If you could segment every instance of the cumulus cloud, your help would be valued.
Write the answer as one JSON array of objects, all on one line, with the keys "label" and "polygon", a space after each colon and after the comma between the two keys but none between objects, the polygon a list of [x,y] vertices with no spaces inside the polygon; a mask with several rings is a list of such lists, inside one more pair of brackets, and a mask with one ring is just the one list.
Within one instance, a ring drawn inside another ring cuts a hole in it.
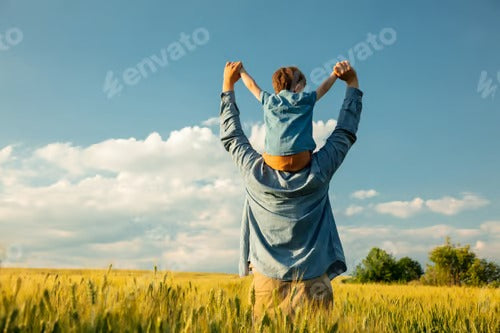
[{"label": "cumulus cloud", "polygon": [[436,212],[446,215],[454,215],[464,210],[480,208],[488,204],[489,201],[476,195],[469,193],[464,193],[462,198],[457,198],[449,196],[446,196],[442,198],[433,200],[427,200],[426,205],[430,210]]},{"label": "cumulus cloud", "polygon": [[[83,147],[67,143],[52,143],[31,151],[25,156],[17,156],[19,163],[12,165],[4,164],[0,176],[0,233],[0,247],[6,264],[26,266],[105,266],[111,262],[126,267],[148,268],[155,264],[168,268],[186,269],[195,267],[196,260],[189,261],[179,255],[181,250],[202,257],[201,253],[215,253],[205,261],[205,269],[235,271],[237,256],[239,227],[244,196],[244,190],[238,173],[216,134],[210,128],[194,126],[171,132],[165,140],[156,131],[142,140],[134,138],[107,140]],[[3,148],[1,157],[10,158],[16,155],[16,150]],[[225,260],[215,261],[217,254],[226,256]]]},{"label": "cumulus cloud", "polygon": [[347,207],[344,214],[348,216],[352,216],[361,213],[363,210],[364,212],[364,207],[356,205],[351,205]]},{"label": "cumulus cloud", "polygon": [[351,194],[351,197],[358,199],[365,199],[374,197],[378,195],[379,194],[376,190],[372,189],[368,189],[370,190],[360,190],[356,191]]},{"label": "cumulus cloud", "polygon": [[167,140],[163,140],[159,133],[153,132],[144,140],[138,140],[134,138],[122,139],[111,139],[86,147],[75,146],[70,143],[53,143],[36,150],[33,155],[48,163],[60,168],[72,175],[80,175],[98,171],[119,172],[150,172],[164,174],[174,172],[175,176],[183,176],[188,173],[197,176],[209,174],[210,176],[219,175],[228,170],[214,170],[203,166],[204,163],[219,163],[227,157],[222,150],[220,141],[209,128],[194,126],[171,132]]},{"label": "cumulus cloud", "polygon": [[393,215],[393,216],[401,218],[407,218],[413,215],[422,210],[422,208],[424,205],[424,200],[418,197],[410,201],[394,201],[382,203],[375,205],[375,210],[380,213]]},{"label": "cumulus cloud", "polygon": [[209,126],[207,127],[219,125],[219,117],[212,117],[202,122],[203,127],[204,126]]},{"label": "cumulus cloud", "polygon": [[483,223],[482,223],[480,227],[481,227],[481,230],[487,233],[496,234],[500,235],[500,221],[487,221]]},{"label": "cumulus cloud", "polygon": [[12,146],[8,145],[10,146],[3,147],[5,148],[0,149],[0,164],[1,164],[7,161],[9,158],[12,152]]},{"label": "cumulus cloud", "polygon": [[410,201],[393,201],[381,203],[375,205],[375,210],[380,213],[385,214],[389,214],[399,218],[407,218],[413,216],[418,213],[424,211],[429,211],[445,215],[455,215],[465,210],[477,209],[489,204],[488,200],[477,195],[465,192],[466,193],[462,193],[462,198],[458,198],[450,196],[447,196],[437,199],[422,200],[424,199],[417,197]]}]

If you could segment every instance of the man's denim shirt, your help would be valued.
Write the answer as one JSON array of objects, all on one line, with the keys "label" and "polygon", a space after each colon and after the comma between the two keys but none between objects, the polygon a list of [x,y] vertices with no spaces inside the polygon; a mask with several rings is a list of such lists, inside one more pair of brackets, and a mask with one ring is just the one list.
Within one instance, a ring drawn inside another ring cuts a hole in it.
[{"label": "man's denim shirt", "polygon": [[287,172],[274,170],[265,164],[261,155],[253,149],[242,129],[233,90],[221,93],[220,128],[220,138],[225,148],[231,155],[243,176],[246,192],[241,228],[239,272],[241,276],[248,275],[248,265],[250,261],[257,271],[269,277],[288,281],[298,278],[306,279],[317,278],[326,272],[331,279],[346,271],[345,257],[333,215],[328,193],[331,178],[342,162],[350,148],[355,142],[362,106],[362,92],[356,88],[348,87],[335,129],[326,141],[325,145],[312,155],[312,159],[309,166],[297,172]]}]

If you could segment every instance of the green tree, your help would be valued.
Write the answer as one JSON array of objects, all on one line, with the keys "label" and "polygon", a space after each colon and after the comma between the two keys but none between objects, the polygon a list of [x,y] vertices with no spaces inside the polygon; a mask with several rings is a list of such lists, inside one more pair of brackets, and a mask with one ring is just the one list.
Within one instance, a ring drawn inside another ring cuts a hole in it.
[{"label": "green tree", "polygon": [[477,259],[477,257],[469,268],[467,274],[467,284],[478,286],[489,284],[493,285],[497,287],[500,286],[500,266],[495,263],[486,261],[485,259]]},{"label": "green tree", "polygon": [[368,282],[391,282],[398,279],[397,272],[397,265],[393,256],[382,249],[374,247],[370,251],[365,259],[355,268],[354,277],[355,280],[363,283]]},{"label": "green tree", "polygon": [[396,265],[397,267],[397,277],[399,281],[404,282],[408,282],[414,280],[418,280],[423,274],[423,270],[419,262],[410,258],[406,256],[398,260]]},{"label": "green tree", "polygon": [[460,244],[452,244],[450,238],[446,236],[445,244],[435,248],[429,253],[429,258],[433,265],[428,265],[425,274],[422,278],[422,281],[427,284],[440,285],[481,285],[493,283],[499,284],[500,278],[500,271],[498,265],[477,258],[475,253],[471,251],[470,245],[460,246]]}]

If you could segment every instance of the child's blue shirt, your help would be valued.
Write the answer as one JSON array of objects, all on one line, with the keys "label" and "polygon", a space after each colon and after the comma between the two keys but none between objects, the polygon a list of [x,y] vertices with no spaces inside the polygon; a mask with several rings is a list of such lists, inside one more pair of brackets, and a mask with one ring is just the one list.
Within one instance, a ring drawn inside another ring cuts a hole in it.
[{"label": "child's blue shirt", "polygon": [[264,121],[266,130],[265,147],[265,152],[270,155],[275,155],[282,156],[294,154],[304,151],[313,151],[316,147],[312,132],[312,114],[314,105],[316,101],[316,91],[296,93],[287,90],[283,90],[276,94],[270,94],[265,91],[261,91],[260,98],[264,111]]}]

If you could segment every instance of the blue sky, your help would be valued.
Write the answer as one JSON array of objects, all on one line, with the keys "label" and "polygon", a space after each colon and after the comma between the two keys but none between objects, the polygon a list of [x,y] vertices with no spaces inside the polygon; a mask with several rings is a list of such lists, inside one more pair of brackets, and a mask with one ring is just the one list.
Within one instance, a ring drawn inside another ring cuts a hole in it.
[{"label": "blue sky", "polygon": [[[120,2],[0,1],[0,76],[0,244],[7,264],[25,266],[105,266],[108,261],[126,267],[151,267],[153,262],[178,269],[236,271],[237,240],[243,190],[230,160],[217,140],[217,127],[206,121],[218,115],[223,65],[227,60],[240,60],[263,88],[271,91],[271,75],[279,66],[298,65],[308,78],[308,90],[316,88],[310,73],[340,55],[355,54],[354,63],[365,96],[358,140],[332,181],[331,190],[334,212],[348,262],[355,263],[373,246],[385,247],[397,256],[410,255],[425,263],[427,250],[443,241],[444,235],[473,246],[480,255],[498,261],[500,217],[500,130],[500,92],[478,90],[481,74],[500,86],[500,46],[498,42],[500,6],[497,0],[422,2],[417,3],[352,1],[268,2],[197,1],[126,3]],[[145,59],[150,59],[180,40],[182,34],[204,38],[164,66],[137,77],[135,85],[124,83],[123,73]],[[258,103],[239,82],[236,87],[237,100],[249,134],[257,141],[262,139],[262,114]],[[339,81],[314,109],[315,122],[337,118],[345,88]],[[109,98],[103,89],[109,71],[124,85],[121,93]],[[370,45],[370,56],[359,57],[355,51],[370,33],[379,38],[379,51]],[[381,32],[393,32],[394,42],[380,43]],[[203,253],[213,253],[199,261],[193,259]],[[326,135],[323,127],[317,137]],[[364,200],[362,193],[372,193]],[[120,204],[114,199],[122,194]]]}]

